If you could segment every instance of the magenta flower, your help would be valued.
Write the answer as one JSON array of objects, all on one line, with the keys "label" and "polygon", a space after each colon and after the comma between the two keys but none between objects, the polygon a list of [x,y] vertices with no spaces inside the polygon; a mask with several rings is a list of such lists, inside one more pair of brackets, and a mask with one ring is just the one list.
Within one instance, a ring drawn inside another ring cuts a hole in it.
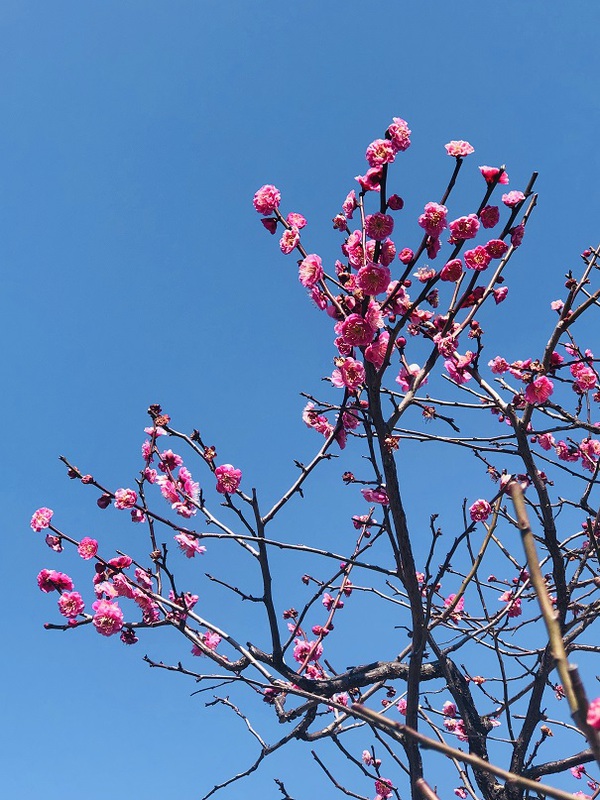
[{"label": "magenta flower", "polygon": [[339,333],[345,343],[351,346],[365,346],[371,343],[374,337],[375,329],[368,321],[359,314],[353,313],[336,326],[336,333]]},{"label": "magenta flower", "polygon": [[318,661],[323,652],[322,645],[316,641],[309,641],[298,639],[296,639],[293,651],[293,657],[297,662],[302,663],[308,658],[309,661]]},{"label": "magenta flower", "polygon": [[528,402],[534,404],[544,404],[552,394],[554,387],[552,381],[545,376],[540,376],[528,385],[525,391],[525,397]]},{"label": "magenta flower", "polygon": [[216,488],[219,493],[224,494],[232,494],[237,491],[241,481],[242,471],[233,467],[231,464],[225,464],[216,468],[214,473],[217,480],[217,484]]},{"label": "magenta flower", "polygon": [[280,239],[280,249],[283,254],[290,254],[300,242],[300,235],[298,229],[293,227],[285,230]]},{"label": "magenta flower", "polygon": [[505,185],[509,183],[508,173],[504,170],[500,175],[500,170],[499,168],[487,166],[480,166],[479,168],[481,173],[485,179],[488,184],[494,183],[494,182],[499,174],[500,176],[497,183]]},{"label": "magenta flower", "polygon": [[492,291],[496,305],[499,304],[505,300],[509,290],[507,286],[503,286]]},{"label": "magenta flower", "polygon": [[88,537],[81,538],[81,540],[77,548],[79,554],[84,560],[88,560],[96,556],[98,549],[98,543],[95,539]]},{"label": "magenta flower", "polygon": [[374,365],[378,370],[382,367],[389,341],[389,333],[386,331],[382,331],[377,340],[368,345],[365,350],[365,359]]},{"label": "magenta flower", "polygon": [[406,121],[398,117],[394,117],[392,122],[387,131],[393,146],[396,151],[406,151],[410,145],[410,136],[411,132]]},{"label": "magenta flower", "polygon": [[576,766],[571,768],[570,771],[573,776],[574,777],[579,780],[581,779],[583,774],[585,774],[585,767],[582,765],[578,765]]},{"label": "magenta flower", "polygon": [[525,224],[521,223],[510,230],[511,238],[511,244],[516,248],[520,246],[523,240],[524,235],[525,231]]},{"label": "magenta flower", "polygon": [[389,505],[389,499],[386,491],[384,487],[377,487],[376,489],[364,488],[361,491],[365,500],[370,503],[376,503],[382,505]]},{"label": "magenta flower", "polygon": [[321,258],[315,254],[310,254],[299,264],[299,279],[303,286],[310,289],[322,279],[324,274]]},{"label": "magenta flower", "polygon": [[487,520],[492,512],[491,506],[487,500],[483,499],[478,499],[473,503],[469,509],[470,518],[474,522]]},{"label": "magenta flower", "polygon": [[123,613],[120,608],[116,603],[105,600],[97,600],[92,604],[92,608],[95,612],[93,619],[93,623],[96,629],[101,635],[110,636],[120,631],[123,626]]},{"label": "magenta flower", "polygon": [[128,509],[133,507],[137,501],[137,495],[134,490],[127,488],[121,488],[116,491],[114,504],[117,509]]},{"label": "magenta flower", "polygon": [[389,209],[396,211],[401,210],[404,206],[404,202],[403,198],[396,194],[392,194],[388,199],[387,204]]},{"label": "magenta flower", "polygon": [[509,590],[507,590],[498,598],[499,602],[503,602],[507,604],[507,614],[509,618],[519,617],[522,613],[521,602],[521,598],[515,598],[513,593]]},{"label": "magenta flower", "polygon": [[468,214],[470,215],[460,217],[450,222],[449,226],[451,234],[451,241],[454,242],[466,240],[474,238],[479,230],[480,224],[478,217],[474,214]]},{"label": "magenta flower", "polygon": [[[461,614],[464,609],[464,597],[460,597],[458,601],[450,614],[450,619],[456,623],[460,622],[461,618]],[[444,604],[444,608],[450,608],[454,603],[456,597],[456,593],[452,593],[445,599]]]},{"label": "magenta flower", "polygon": [[412,260],[414,256],[414,252],[409,248],[403,248],[398,255],[399,260],[405,265],[409,264]]},{"label": "magenta flower", "polygon": [[365,220],[365,230],[368,236],[377,241],[381,241],[392,234],[394,226],[394,219],[389,215],[378,212],[374,214],[368,215]]},{"label": "magenta flower", "polygon": [[484,228],[488,229],[494,227],[499,221],[500,217],[499,210],[498,206],[490,206],[488,205],[483,208],[480,214],[480,221]]},{"label": "magenta flower", "polygon": [[505,255],[509,248],[509,246],[503,241],[499,239],[491,239],[485,246],[486,250],[492,259],[497,259],[501,258]]},{"label": "magenta flower", "polygon": [[463,787],[458,787],[454,789],[454,794],[462,800],[466,800],[467,796],[467,792],[465,788]]},{"label": "magenta flower", "polygon": [[81,596],[78,592],[63,592],[58,601],[59,610],[62,615],[70,619],[77,616],[83,612],[85,605]]},{"label": "magenta flower", "polygon": [[438,237],[447,226],[447,215],[448,211],[445,206],[434,202],[430,202],[425,205],[423,214],[418,219],[419,226],[423,228],[428,235],[434,237]]},{"label": "magenta flower", "polygon": [[454,718],[457,716],[457,708],[454,702],[446,701],[442,707],[442,714],[447,717]]},{"label": "magenta flower", "polygon": [[73,590],[74,586],[72,579],[66,574],[54,570],[44,569],[40,571],[37,577],[38,586],[42,592],[47,593],[54,591],[69,591]]},{"label": "magenta flower", "polygon": [[473,153],[474,149],[469,142],[462,140],[454,140],[445,145],[446,150],[448,155],[454,157],[463,158]]},{"label": "magenta flower", "polygon": [[521,202],[525,200],[525,196],[523,192],[515,190],[510,192],[502,195],[502,202],[507,206],[511,208],[518,206]]},{"label": "magenta flower", "polygon": [[469,269],[477,271],[483,271],[488,267],[491,261],[491,256],[484,246],[480,245],[473,249],[465,251],[463,255],[465,266]]},{"label": "magenta flower", "polygon": [[405,716],[406,714],[407,705],[407,701],[405,698],[401,698],[396,705],[398,711],[401,715]]},{"label": "magenta flower", "polygon": [[390,140],[384,139],[377,139],[370,144],[366,151],[366,158],[371,168],[376,168],[393,162],[397,151]]},{"label": "magenta flower", "polygon": [[303,228],[307,225],[307,221],[305,217],[301,214],[296,212],[290,212],[286,218],[287,223],[292,227],[294,227],[299,230]]},{"label": "magenta flower", "polygon": [[380,191],[380,185],[383,175],[381,168],[370,168],[364,176],[358,175],[355,178],[359,183],[363,191]]},{"label": "magenta flower", "polygon": [[352,219],[353,211],[358,207],[356,198],[356,194],[354,190],[350,191],[342,205],[343,211],[347,219]]},{"label": "magenta flower", "polygon": [[[382,266],[389,266],[395,258],[396,252],[396,248],[394,242],[390,239],[386,239],[380,243],[380,250],[378,264]],[[367,260],[370,262],[374,262],[374,257],[376,242],[372,241],[368,241],[366,247]]]},{"label": "magenta flower", "polygon": [[278,208],[281,200],[281,195],[278,189],[272,185],[263,185],[255,194],[253,200],[253,205],[257,212],[266,216]]},{"label": "magenta flower", "polygon": [[31,519],[30,526],[35,532],[40,532],[44,529],[49,527],[54,511],[46,507],[41,507],[35,511]]},{"label": "magenta flower", "polygon": [[187,558],[193,558],[197,554],[203,555],[206,551],[206,547],[199,544],[198,539],[183,532],[181,532],[174,537],[183,553],[185,554]]},{"label": "magenta flower", "polygon": [[446,263],[440,272],[440,280],[448,282],[454,282],[459,279],[463,272],[461,259],[456,258]]},{"label": "magenta flower", "polygon": [[352,358],[346,358],[341,366],[332,373],[332,384],[338,388],[345,387],[354,392],[365,381],[365,370],[362,363]]},{"label": "magenta flower", "polygon": [[389,267],[371,263],[360,268],[356,277],[356,282],[359,288],[367,295],[375,296],[386,291],[391,279],[391,273]]}]

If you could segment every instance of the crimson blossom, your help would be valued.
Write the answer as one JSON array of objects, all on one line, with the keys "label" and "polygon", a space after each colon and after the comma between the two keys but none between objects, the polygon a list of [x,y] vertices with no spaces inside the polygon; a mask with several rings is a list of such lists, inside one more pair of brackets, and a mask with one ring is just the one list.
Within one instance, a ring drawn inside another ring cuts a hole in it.
[{"label": "crimson blossom", "polygon": [[[49,548],[52,564],[36,576],[40,592],[59,594],[49,629],[89,631],[149,650],[155,628],[167,629],[184,648],[172,661],[147,655],[149,665],[195,680],[193,690],[212,694],[206,713],[217,707],[244,722],[258,751],[249,763],[239,764],[242,748],[233,748],[202,789],[205,799],[254,773],[272,753],[296,740],[294,767],[276,783],[285,800],[303,793],[302,745],[329,789],[358,798],[432,800],[449,795],[490,800],[524,800],[532,795],[567,800],[571,795],[552,784],[558,774],[567,786],[600,766],[600,699],[588,698],[584,686],[597,671],[600,568],[600,361],[585,341],[592,327],[581,324],[600,308],[600,249],[587,247],[565,276],[550,275],[544,259],[544,287],[553,289],[536,316],[530,299],[511,278],[510,265],[522,244],[537,201],[535,173],[498,199],[499,186],[510,183],[505,167],[472,165],[473,144],[456,138],[439,150],[439,168],[449,172],[441,189],[428,188],[416,206],[395,170],[412,144],[408,122],[397,116],[369,145],[358,175],[331,210],[337,258],[321,256],[305,246],[310,215],[286,210],[281,190],[268,183],[251,200],[265,231],[275,235],[290,267],[290,285],[309,300],[308,314],[322,314],[329,361],[321,399],[308,392],[297,408],[312,454],[292,457],[293,477],[282,466],[271,470],[269,491],[220,455],[199,430],[180,431],[158,403],[150,404],[134,488],[118,488],[64,461],[68,475],[92,495],[101,513],[136,527],[120,548],[89,524],[83,536],[67,530],[61,515],[44,506],[34,513],[29,526]],[[90,575],[86,584],[57,569],[69,548]],[[506,335],[520,315],[536,323],[518,325],[519,339]],[[322,503],[346,509],[333,524]],[[458,199],[454,192],[459,176],[472,184]],[[311,507],[310,494],[318,479],[320,502]],[[287,294],[276,300],[285,308],[297,300]],[[164,435],[177,451],[157,445]],[[196,567],[210,558],[210,575]]]}]

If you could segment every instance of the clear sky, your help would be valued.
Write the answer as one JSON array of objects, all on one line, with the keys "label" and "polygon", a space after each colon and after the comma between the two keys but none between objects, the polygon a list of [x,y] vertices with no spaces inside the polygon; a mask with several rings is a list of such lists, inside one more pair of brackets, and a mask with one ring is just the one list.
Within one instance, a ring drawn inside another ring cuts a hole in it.
[{"label": "clear sky", "polygon": [[[550,321],[547,310],[581,249],[600,240],[600,95],[599,6],[596,0],[475,2],[300,2],[102,0],[38,2],[4,0],[0,12],[0,226],[4,464],[2,481],[3,697],[0,793],[15,800],[98,800],[102,798],[198,798],[220,777],[247,765],[251,751],[240,726],[220,711],[203,710],[204,698],[190,698],[191,684],[143,665],[142,654],[164,655],[150,634],[133,649],[83,630],[77,636],[43,631],[43,621],[57,618],[54,600],[38,592],[34,578],[41,567],[70,569],[73,559],[60,561],[27,526],[33,509],[44,504],[55,509],[57,522],[75,534],[106,535],[122,548],[136,532],[113,510],[100,514],[91,495],[67,480],[57,458],[60,453],[114,487],[131,484],[140,464],[139,451],[149,403],[160,402],[180,429],[199,428],[266,498],[273,498],[315,443],[300,421],[301,391],[319,392],[321,375],[331,372],[331,329],[304,300],[291,259],[284,259],[252,210],[251,197],[262,183],[276,183],[286,206],[309,217],[310,250],[332,260],[340,243],[329,222],[364,165],[364,149],[398,115],[410,121],[414,144],[403,162],[402,193],[415,209],[438,196],[449,171],[443,143],[463,137],[475,145],[477,164],[507,164],[513,188],[523,188],[532,170],[538,170],[539,208],[512,268],[516,274],[506,306],[508,348],[526,334],[540,347]],[[320,779],[298,774],[297,746],[224,797],[278,797],[272,777],[297,774],[287,788],[300,800],[318,790]],[[290,518],[290,538],[301,539],[306,520]],[[198,569],[215,570],[208,556]]]}]

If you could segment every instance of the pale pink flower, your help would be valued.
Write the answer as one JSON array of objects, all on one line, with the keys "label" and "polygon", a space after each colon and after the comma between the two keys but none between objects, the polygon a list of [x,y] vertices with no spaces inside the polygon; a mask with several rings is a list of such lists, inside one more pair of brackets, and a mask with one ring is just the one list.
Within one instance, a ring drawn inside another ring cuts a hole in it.
[{"label": "pale pink flower", "polygon": [[457,708],[454,702],[446,701],[442,707],[442,712],[444,716],[454,718],[457,716]]},{"label": "pale pink flower", "polygon": [[77,548],[79,554],[82,559],[87,560],[93,558],[97,554],[98,548],[98,543],[95,539],[88,537],[81,538],[81,540]]},{"label": "pale pink flower", "polygon": [[74,591],[75,592],[63,592],[58,601],[59,610],[62,615],[70,619],[76,617],[83,612],[85,605],[81,596],[79,593]]},{"label": "pale pink flower", "polygon": [[413,277],[416,277],[418,281],[422,283],[426,283],[430,280],[436,276],[436,270],[428,265],[424,265],[418,269],[414,274],[413,272]]},{"label": "pale pink flower", "polygon": [[38,586],[42,592],[47,593],[54,591],[69,591],[73,590],[74,586],[72,579],[66,574],[54,570],[44,569],[40,571],[37,577]]},{"label": "pale pink flower", "polygon": [[365,231],[368,236],[377,241],[381,241],[391,235],[394,227],[394,221],[391,216],[377,211],[375,214],[368,215],[365,220]]},{"label": "pale pink flower", "polygon": [[384,487],[379,487],[375,489],[363,488],[361,491],[365,500],[370,503],[375,503],[383,505],[389,505],[389,499],[386,491]]},{"label": "pale pink flower", "polygon": [[488,184],[494,183],[498,175],[500,175],[497,182],[504,185],[509,184],[508,172],[504,171],[500,174],[500,169],[495,167],[485,166],[480,166],[479,169]]},{"label": "pale pink flower", "polygon": [[492,512],[491,506],[487,500],[483,499],[479,499],[473,503],[469,509],[470,519],[475,522],[480,521],[486,521]]},{"label": "pale pink flower", "polygon": [[451,240],[454,242],[466,240],[474,238],[479,230],[480,224],[479,220],[476,214],[468,214],[470,215],[460,217],[450,222],[449,226],[451,234]]},{"label": "pale pink flower", "polygon": [[340,388],[345,386],[352,391],[356,390],[365,380],[365,370],[362,363],[352,358],[346,358],[341,366],[332,373],[332,382],[334,386]]},{"label": "pale pink flower", "polygon": [[291,212],[287,214],[286,220],[289,225],[298,229],[299,230],[303,228],[307,225],[307,221],[303,215],[299,213],[295,212]]},{"label": "pale pink flower", "polygon": [[468,741],[468,737],[464,721],[461,719],[457,721],[454,731],[455,734],[459,740],[464,742]]},{"label": "pale pink flower", "polygon": [[206,547],[199,544],[198,539],[183,532],[181,532],[174,537],[183,553],[185,554],[187,558],[193,558],[197,554],[203,555],[206,551]]},{"label": "pale pink flower", "polygon": [[160,617],[160,610],[157,604],[149,597],[140,590],[136,590],[134,599],[136,603],[140,608],[142,610],[143,620],[146,624],[151,624],[158,621]]},{"label": "pale pink flower", "polygon": [[448,282],[454,282],[458,280],[463,273],[462,264],[461,259],[457,258],[446,263],[440,272],[440,280]]},{"label": "pale pink flower", "polygon": [[[461,613],[464,609],[464,597],[460,597],[458,601],[450,614],[450,619],[456,623],[460,622],[461,618]],[[445,599],[444,604],[444,608],[450,608],[453,604],[456,598],[456,594],[452,593]]]},{"label": "pale pink flower", "polygon": [[363,762],[366,766],[371,766],[376,765],[378,768],[381,764],[381,759],[374,759],[370,751],[364,750],[362,754],[361,758]]},{"label": "pale pink flower", "polygon": [[592,728],[596,730],[600,730],[600,698],[596,698],[589,704],[586,721]]},{"label": "pale pink flower", "polygon": [[134,490],[127,488],[121,488],[116,491],[114,504],[117,509],[128,509],[133,507],[137,501],[137,495]]},{"label": "pale pink flower", "polygon": [[299,264],[299,279],[303,286],[307,288],[311,288],[323,278],[324,273],[321,258],[315,254],[310,254]]},{"label": "pale pink flower", "polygon": [[280,249],[283,254],[290,254],[296,247],[299,243],[300,239],[300,235],[298,229],[293,227],[285,230],[282,235],[280,241]]},{"label": "pale pink flower", "polygon": [[582,362],[571,365],[570,370],[572,375],[576,378],[575,383],[576,387],[582,392],[595,388],[597,381],[597,377],[593,369]]},{"label": "pale pink flower", "polygon": [[430,202],[425,205],[423,214],[418,219],[418,223],[425,231],[429,236],[438,237],[447,226],[447,217],[448,209],[443,205],[434,202]]},{"label": "pale pink flower", "polygon": [[123,613],[117,604],[106,600],[97,600],[91,605],[95,613],[93,619],[93,623],[97,631],[104,636],[110,636],[120,631],[123,626]]},{"label": "pale pink flower", "polygon": [[507,207],[513,208],[517,206],[524,200],[525,200],[525,196],[523,192],[514,190],[502,195],[502,201]]},{"label": "pale pink flower", "polygon": [[494,227],[499,221],[500,217],[499,210],[498,206],[490,206],[488,205],[483,208],[480,214],[480,221],[484,228],[488,229]]},{"label": "pale pink flower", "polygon": [[179,502],[179,496],[177,491],[176,484],[166,475],[164,476],[159,476],[156,481],[164,498],[169,502],[174,504]]},{"label": "pale pink flower", "polygon": [[393,162],[397,151],[390,140],[384,139],[377,139],[368,146],[365,156],[368,162],[370,167],[380,167],[386,164]]},{"label": "pale pink flower", "polygon": [[491,239],[485,246],[486,251],[487,251],[491,258],[496,259],[502,258],[506,253],[508,251],[509,247],[505,242],[499,239]]},{"label": "pale pink flower", "polygon": [[552,394],[554,389],[553,383],[545,376],[541,376],[526,386],[525,397],[528,402],[534,404],[544,404]]},{"label": "pale pink flower", "polygon": [[406,121],[398,117],[394,117],[392,123],[388,128],[387,132],[390,137],[390,140],[393,146],[396,151],[405,151],[410,145],[410,136],[411,132]]},{"label": "pale pink flower", "polygon": [[491,256],[484,246],[478,246],[472,250],[468,250],[463,254],[465,266],[470,269],[477,271],[484,271],[489,265],[491,260]]},{"label": "pale pink flower", "polygon": [[230,464],[225,464],[216,468],[214,473],[217,480],[217,484],[216,488],[218,493],[225,494],[232,494],[237,492],[241,481],[242,473],[240,469],[236,469]]},{"label": "pale pink flower", "polygon": [[390,269],[386,266],[370,263],[360,268],[357,274],[356,279],[357,285],[365,294],[375,296],[385,291],[390,283],[391,275]]},{"label": "pale pink flower", "polygon": [[474,149],[469,142],[462,140],[454,140],[444,145],[448,155],[453,157],[462,158],[474,153]]},{"label": "pale pink flower", "polygon": [[281,195],[278,189],[272,185],[263,185],[255,194],[253,200],[254,207],[258,213],[265,215],[269,214],[279,207],[281,199]]},{"label": "pale pink flower", "polygon": [[135,578],[139,585],[144,588],[151,591],[153,587],[152,578],[146,571],[138,567],[135,570]]},{"label": "pale pink flower", "polygon": [[374,337],[375,331],[375,327],[371,326],[360,314],[353,313],[336,326],[336,331],[342,338],[344,342],[351,346],[364,346],[370,344]]},{"label": "pale pink flower", "polygon": [[552,310],[556,311],[559,313],[561,312],[564,306],[564,302],[563,301],[559,299],[559,300],[552,301],[550,305]]},{"label": "pale pink flower", "polygon": [[46,507],[41,507],[35,511],[31,519],[30,526],[35,532],[41,532],[42,529],[48,528],[54,512],[50,509]]}]

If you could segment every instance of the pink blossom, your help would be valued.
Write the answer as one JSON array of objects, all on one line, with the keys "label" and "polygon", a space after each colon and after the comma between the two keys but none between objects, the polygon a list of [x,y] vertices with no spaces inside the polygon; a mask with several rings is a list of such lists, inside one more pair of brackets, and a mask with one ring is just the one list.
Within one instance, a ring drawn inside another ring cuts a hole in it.
[{"label": "pink blossom", "polygon": [[436,258],[441,248],[441,243],[439,237],[435,237],[429,236],[426,243],[426,250],[428,257],[432,260]]},{"label": "pink blossom", "polygon": [[135,569],[135,578],[139,585],[148,590],[151,591],[153,587],[152,581],[152,577],[144,570],[139,567]]},{"label": "pink blossom", "polygon": [[392,194],[388,199],[387,204],[388,208],[394,211],[402,210],[404,206],[404,200],[400,196],[396,194]]},{"label": "pink blossom", "polygon": [[454,157],[463,158],[473,153],[474,149],[469,142],[462,140],[454,140],[444,145],[448,155]]},{"label": "pink blossom", "polygon": [[47,546],[55,552],[62,552],[63,549],[62,544],[61,537],[50,534],[47,534],[45,538],[45,542]]},{"label": "pink blossom", "polygon": [[356,194],[353,189],[347,196],[342,206],[345,215],[348,219],[352,219],[353,212],[357,207]]},{"label": "pink blossom", "polygon": [[116,491],[114,504],[117,509],[128,509],[134,507],[137,501],[137,495],[134,490],[126,488],[121,488]]},{"label": "pink blossom", "polygon": [[555,439],[551,433],[540,434],[537,438],[537,442],[542,449],[548,451],[555,446]]},{"label": "pink blossom", "polygon": [[507,613],[508,617],[512,618],[520,616],[522,613],[521,602],[521,598],[514,598],[512,591],[505,591],[499,598],[499,602],[507,603]]},{"label": "pink blossom", "polygon": [[559,459],[568,462],[575,462],[579,460],[580,454],[579,449],[575,447],[571,448],[565,441],[561,440],[556,444],[555,451]]},{"label": "pink blossom", "polygon": [[31,519],[30,526],[35,532],[41,532],[42,529],[48,528],[54,512],[50,509],[46,507],[41,507],[35,511]]},{"label": "pink blossom", "polygon": [[454,702],[445,701],[442,707],[442,714],[447,717],[455,718],[457,715],[457,708]]},{"label": "pink blossom", "polygon": [[309,641],[298,639],[296,639],[293,654],[294,659],[301,664],[307,660],[317,662],[323,653],[322,645],[316,641]]},{"label": "pink blossom", "polygon": [[135,597],[135,593],[134,588],[127,576],[122,573],[119,573],[112,578],[113,587],[116,591],[116,596],[125,597],[132,599]]},{"label": "pink blossom", "polygon": [[364,176],[356,176],[355,178],[359,183],[363,191],[380,191],[380,185],[383,175],[381,168],[370,168]]},{"label": "pink blossom", "polygon": [[133,562],[132,563],[132,558],[127,555],[123,554],[113,558],[108,561],[108,565],[112,567],[116,570],[121,570],[129,568]]},{"label": "pink blossom", "polygon": [[388,128],[387,132],[390,138],[391,143],[396,151],[406,151],[410,145],[410,136],[411,132],[406,121],[398,117],[394,117],[392,123]]},{"label": "pink blossom", "polygon": [[376,765],[378,768],[381,764],[381,759],[374,759],[370,751],[364,750],[362,754],[361,758],[363,762],[366,766],[371,766]]},{"label": "pink blossom", "polygon": [[[458,623],[461,619],[461,613],[464,609],[464,597],[460,597],[458,601],[450,614],[450,618],[453,622]],[[452,593],[446,598],[444,602],[444,607],[449,608],[453,605],[457,594]]]},{"label": "pink blossom", "polygon": [[494,183],[499,175],[497,182],[504,185],[509,184],[508,172],[504,171],[500,174],[500,169],[495,167],[485,166],[480,166],[479,169],[488,184]]},{"label": "pink blossom", "polygon": [[370,167],[380,167],[386,164],[393,163],[397,150],[393,145],[391,141],[386,139],[377,139],[370,144],[367,148],[365,156],[368,162]]},{"label": "pink blossom", "polygon": [[413,277],[416,277],[418,281],[422,283],[426,283],[436,276],[436,270],[430,266],[424,265],[417,270],[417,272],[413,273]]},{"label": "pink blossom", "polygon": [[69,591],[73,590],[74,586],[72,579],[66,574],[54,570],[44,569],[40,571],[37,577],[38,586],[42,592],[47,593],[54,591]]},{"label": "pink blossom", "polygon": [[315,254],[310,254],[299,264],[299,279],[303,286],[310,289],[322,279],[324,274],[321,258]]},{"label": "pink blossom", "polygon": [[386,331],[382,331],[377,339],[367,346],[365,350],[365,359],[374,365],[378,369],[382,368],[389,341],[389,333]]},{"label": "pink blossom", "polygon": [[283,254],[290,254],[296,247],[299,243],[300,239],[300,235],[298,230],[295,226],[285,230],[282,235],[280,241],[280,249]]},{"label": "pink blossom", "polygon": [[160,617],[160,610],[157,604],[149,597],[144,593],[139,590],[136,590],[134,599],[136,603],[142,611],[143,617],[143,621],[147,624],[151,624],[158,621]]},{"label": "pink blossom", "polygon": [[264,215],[268,215],[278,208],[281,200],[281,195],[278,189],[272,185],[263,185],[255,194],[253,200],[253,205],[257,212]]},{"label": "pink blossom", "polygon": [[467,216],[463,216],[450,222],[449,226],[451,234],[451,240],[454,242],[466,240],[474,238],[479,230],[480,224],[479,220],[476,214],[470,214]]},{"label": "pink blossom", "polygon": [[[399,374],[395,380],[404,391],[408,391],[412,388],[415,377],[420,373],[421,369],[418,364],[410,364],[407,371],[406,367],[402,366]],[[423,380],[420,385],[427,383],[427,380]]]},{"label": "pink blossom", "polygon": [[198,539],[183,532],[180,532],[174,537],[183,553],[185,554],[187,558],[193,558],[197,554],[203,555],[206,551],[206,547],[199,544]]},{"label": "pink blossom", "polygon": [[473,503],[469,509],[470,517],[472,521],[486,521],[492,512],[491,506],[487,500],[483,499],[479,499]]},{"label": "pink blossom", "polygon": [[164,472],[169,470],[172,471],[183,463],[183,458],[169,449],[162,452],[160,455],[159,469]]},{"label": "pink blossom", "polygon": [[391,216],[377,211],[375,214],[368,215],[365,220],[365,231],[368,236],[377,241],[381,241],[392,234],[394,226],[394,221]]},{"label": "pink blossom", "polygon": [[294,227],[299,230],[303,228],[307,225],[307,221],[303,215],[299,213],[295,212],[290,212],[286,218],[287,223],[292,227]]},{"label": "pink blossom", "polygon": [[241,480],[242,474],[241,470],[235,468],[230,464],[225,464],[216,468],[215,473],[214,473],[217,480],[217,484],[216,488],[219,493],[224,494],[232,494],[238,491]]},{"label": "pink blossom", "polygon": [[81,538],[81,540],[77,548],[79,554],[82,559],[88,560],[96,556],[98,549],[98,543],[95,539],[88,537]]},{"label": "pink blossom", "polygon": [[577,779],[581,779],[583,774],[585,774],[585,767],[582,765],[578,765],[576,766],[571,768],[570,771],[573,776]]},{"label": "pink blossom", "polygon": [[484,271],[489,265],[492,258],[484,246],[477,246],[475,249],[465,251],[464,256],[465,267],[477,271]]},{"label": "pink blossom", "polygon": [[[444,366],[453,382],[462,385],[468,382],[472,378],[471,374],[467,368],[470,362],[470,361],[463,366],[459,366],[463,357],[459,356],[458,358],[455,357],[444,361]],[[471,351],[467,351],[472,355]]]},{"label": "pink blossom", "polygon": [[577,364],[573,364],[570,368],[571,374],[576,378],[575,385],[581,392],[584,392],[595,388],[597,383],[597,378],[596,374],[592,368],[581,362]]},{"label": "pink blossom", "polygon": [[534,404],[544,404],[552,394],[554,389],[553,383],[547,377],[542,375],[536,379],[531,383],[527,385],[525,392],[525,397],[528,402]]},{"label": "pink blossom", "polygon": [[344,386],[354,392],[365,380],[365,370],[362,363],[352,358],[346,358],[341,366],[332,373],[332,381],[333,385],[339,388]]},{"label": "pink blossom", "polygon": [[93,623],[97,631],[104,636],[110,636],[120,631],[123,626],[123,613],[120,608],[116,603],[105,600],[97,600],[91,605],[95,613],[93,619]]},{"label": "pink blossom", "polygon": [[600,730],[600,698],[596,698],[589,704],[586,721],[589,726],[596,730]]},{"label": "pink blossom", "polygon": [[454,282],[458,280],[463,273],[462,264],[461,259],[457,258],[446,263],[440,272],[440,280],[448,282]]},{"label": "pink blossom", "polygon": [[375,503],[383,505],[389,505],[389,499],[386,491],[384,487],[379,487],[375,489],[363,488],[361,491],[365,500],[370,503]]},{"label": "pink blossom", "polygon": [[385,800],[391,796],[393,787],[393,784],[391,780],[384,778],[380,778],[375,781],[375,789],[377,793],[379,800]]},{"label": "pink blossom", "polygon": [[409,264],[412,260],[414,256],[412,249],[408,248],[403,248],[398,255],[398,259],[405,265]]},{"label": "pink blossom", "polygon": [[516,248],[520,246],[523,240],[525,229],[525,224],[521,223],[510,230],[511,238],[511,244]]},{"label": "pink blossom", "polygon": [[507,207],[513,208],[517,206],[524,200],[525,200],[525,196],[523,192],[514,190],[502,195],[502,201]]},{"label": "pink blossom", "polygon": [[454,794],[462,800],[466,800],[467,796],[467,792],[465,788],[463,787],[458,787],[454,789]]},{"label": "pink blossom", "polygon": [[386,266],[371,263],[360,268],[357,274],[356,279],[357,285],[365,294],[375,296],[385,291],[390,283],[391,276],[390,269]]},{"label": "pink blossom", "polygon": [[401,715],[405,716],[406,714],[407,705],[407,701],[405,698],[401,698],[396,705],[397,709]]},{"label": "pink blossom", "polygon": [[429,236],[438,237],[447,226],[447,218],[448,209],[443,205],[434,202],[430,202],[425,205],[423,214],[418,219],[418,223],[425,231]]},{"label": "pink blossom", "polygon": [[498,206],[490,206],[488,205],[483,208],[480,214],[480,221],[484,228],[488,229],[494,227],[499,221],[500,217],[499,210]]},{"label": "pink blossom", "polygon": [[507,286],[503,286],[493,290],[492,294],[493,294],[496,305],[497,305],[504,301],[508,294],[509,290]]},{"label": "pink blossom", "polygon": [[370,344],[374,337],[375,331],[375,327],[369,324],[366,319],[359,314],[353,313],[336,326],[336,333],[340,334],[344,342],[351,346],[364,346]]},{"label": "pink blossom", "polygon": [[510,365],[502,356],[497,356],[488,362],[488,365],[494,374],[502,374],[509,370]]},{"label": "pink blossom", "polygon": [[62,615],[70,619],[76,617],[83,612],[85,605],[81,596],[79,593],[74,591],[75,592],[63,592],[58,601],[59,610]]},{"label": "pink blossom", "polygon": [[[389,266],[393,261],[396,255],[396,248],[394,242],[388,238],[381,242],[380,245],[378,264],[385,267]],[[376,244],[376,241],[368,240],[366,247],[367,260],[373,262]]]},{"label": "pink blossom", "polygon": [[505,255],[509,248],[509,246],[503,241],[499,239],[491,239],[485,246],[486,250],[492,259],[497,259],[501,258]]}]

